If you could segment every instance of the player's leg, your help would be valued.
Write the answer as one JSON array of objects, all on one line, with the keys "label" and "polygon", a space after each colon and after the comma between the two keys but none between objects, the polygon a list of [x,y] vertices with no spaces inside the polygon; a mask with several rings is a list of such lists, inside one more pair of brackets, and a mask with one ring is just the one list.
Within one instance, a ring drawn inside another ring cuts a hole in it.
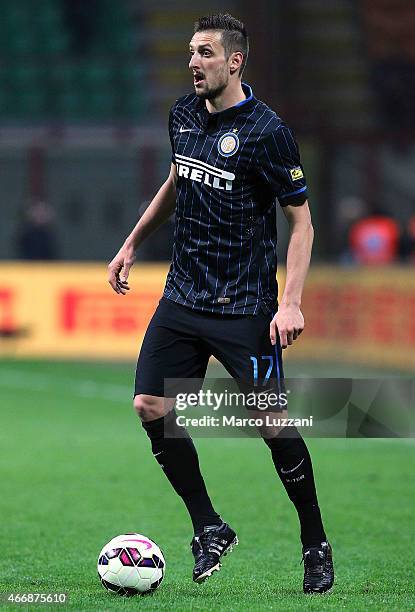
[{"label": "player's leg", "polygon": [[[152,444],[153,453],[174,488],[184,501],[192,519],[195,534],[190,545],[195,559],[192,579],[198,583],[203,582],[220,568],[220,561],[238,542],[236,534],[228,524],[223,522],[212,506],[200,471],[198,458],[194,445],[185,428],[178,426],[173,406],[174,399],[165,399],[164,379],[187,379],[187,388],[192,379],[204,379],[210,354],[203,340],[204,330],[208,316],[164,299],[162,299],[146,333],[137,366],[134,404]],[[192,384],[192,392],[197,392],[196,386]]]},{"label": "player's leg", "polygon": [[219,516],[214,510],[207,492],[203,478],[200,471],[198,456],[193,442],[184,427],[179,427],[176,422],[176,414],[173,408],[174,400],[141,394],[134,397],[134,406],[142,421],[142,425],[150,439],[153,454],[176,492],[183,500],[190,515],[195,533],[199,533],[208,525],[220,525],[222,522]]},{"label": "player's leg", "polygon": [[[297,510],[301,531],[301,540],[303,547],[315,546],[326,540],[326,536],[322,522],[321,515],[318,503],[311,459],[306,443],[295,426],[290,426],[271,432],[271,436],[263,436],[265,442],[269,448],[275,468],[287,493]],[[269,338],[269,321],[264,317],[268,326],[262,337],[260,351],[267,353],[274,348],[275,362],[275,371],[270,375],[275,376],[275,386],[278,391],[285,391],[281,348],[278,337],[276,346],[272,347]],[[284,411],[283,416],[288,416],[288,411]]]},{"label": "player's leg", "polygon": [[[309,575],[304,584],[304,591],[322,592],[331,587],[333,576],[331,561],[331,549],[327,543],[318,503],[311,458],[303,438],[295,427],[274,428],[264,426],[260,432],[271,451],[272,459],[278,475],[298,513],[306,572],[312,566],[310,575],[314,575],[317,560],[321,560],[320,553],[323,553],[323,562],[319,564],[320,574],[310,587]],[[272,346],[269,337],[270,316],[261,313],[255,316],[239,317],[232,320],[219,321],[210,340],[209,350],[219,359],[234,378],[243,384],[244,388],[260,392],[261,387],[269,389],[269,385],[264,385],[265,379],[274,382],[273,391],[284,392],[283,371],[280,345]],[[270,411],[266,414],[283,417],[288,415],[286,411],[278,413]],[[226,344],[223,340],[226,325]]]},{"label": "player's leg", "polygon": [[162,299],[148,327],[139,356],[136,373],[134,406],[150,439],[153,453],[176,492],[182,497],[191,517],[195,533],[203,532],[206,526],[222,525],[222,521],[212,506],[200,469],[196,449],[185,428],[177,425],[173,399],[164,398],[164,379],[169,378],[204,378],[209,356],[199,344],[197,339],[191,335],[185,309]]},{"label": "player's leg", "polygon": [[334,579],[334,573],[331,548],[327,540],[322,521],[317,497],[311,458],[304,440],[296,427],[285,427],[273,438],[263,439],[271,451],[273,463],[290,499],[293,503],[297,511],[300,523],[304,566],[304,576],[303,589],[305,593],[324,593],[332,587]]},{"label": "player's leg", "polygon": [[[270,437],[264,437],[264,441],[270,449],[272,458],[275,468],[290,499],[296,508],[300,524],[300,534],[303,552],[304,570],[303,589],[305,593],[324,593],[332,587],[334,580],[334,572],[331,546],[327,541],[317,497],[312,461],[306,443],[297,428],[292,426],[282,428]],[[284,388],[284,380],[282,358],[282,352],[278,336],[275,350],[277,385],[278,389]],[[268,333],[264,339],[265,348],[270,345]]]}]

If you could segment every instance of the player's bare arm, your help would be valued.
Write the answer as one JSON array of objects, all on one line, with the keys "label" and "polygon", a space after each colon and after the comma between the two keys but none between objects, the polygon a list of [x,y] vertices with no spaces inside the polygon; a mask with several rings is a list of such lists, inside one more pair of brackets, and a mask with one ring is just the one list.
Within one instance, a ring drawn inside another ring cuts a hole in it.
[{"label": "player's bare arm", "polygon": [[308,202],[307,201],[301,206],[285,206],[283,210],[288,221],[290,229],[290,236],[287,254],[285,287],[279,308],[270,325],[270,336],[272,344],[276,344],[276,334],[279,333],[281,345],[283,349],[292,344],[304,329],[304,319],[301,309],[301,301],[304,284],[309,266],[314,234]]},{"label": "player's bare arm", "polygon": [[160,188],[148,207],[133,229],[116,255],[110,263],[108,267],[108,282],[116,293],[124,295],[129,289],[128,278],[130,269],[134,263],[135,259],[135,253],[140,244],[168,219],[174,211],[176,200],[176,166],[172,163],[170,171],[167,179]]}]

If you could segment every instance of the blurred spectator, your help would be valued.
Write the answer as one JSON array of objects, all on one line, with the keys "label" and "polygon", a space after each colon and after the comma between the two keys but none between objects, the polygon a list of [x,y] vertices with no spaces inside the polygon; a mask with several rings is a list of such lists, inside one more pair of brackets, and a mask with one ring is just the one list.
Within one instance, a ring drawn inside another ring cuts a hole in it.
[{"label": "blurred spectator", "polygon": [[23,221],[17,236],[17,245],[19,258],[27,260],[53,260],[58,258],[58,252],[55,231],[53,224],[54,214],[53,209],[46,202],[40,201],[33,201],[25,211]]},{"label": "blurred spectator", "polygon": [[63,0],[65,22],[69,32],[71,49],[74,55],[86,55],[90,49],[92,43],[96,32],[97,16],[97,12],[99,8],[99,0]]},{"label": "blurred spectator", "polygon": [[349,240],[350,250],[354,261],[359,264],[370,265],[378,265],[394,263],[397,259],[399,251],[399,245],[400,233],[398,223],[390,216],[380,211],[374,211],[372,214],[357,221],[353,224],[349,232]]}]

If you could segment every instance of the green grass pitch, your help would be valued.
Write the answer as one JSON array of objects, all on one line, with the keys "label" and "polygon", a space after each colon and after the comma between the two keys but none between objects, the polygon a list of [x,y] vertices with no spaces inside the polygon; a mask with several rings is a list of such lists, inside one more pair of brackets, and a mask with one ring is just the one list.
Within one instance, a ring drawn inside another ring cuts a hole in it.
[{"label": "green grass pitch", "polygon": [[[411,440],[311,439],[310,443],[323,517],[334,551],[336,582],[332,593],[322,597],[302,595],[302,567],[296,514],[273,469],[267,447],[258,439],[196,439],[206,483],[217,510],[238,532],[240,544],[224,562],[221,571],[200,587],[191,581],[192,559],[190,552],[191,526],[183,504],[173,491],[150,453],[149,443],[133,412],[130,399],[134,365],[24,362],[10,360],[0,362],[1,453],[0,458],[0,478],[1,592],[68,592],[68,607],[77,610],[110,610],[114,609],[239,611],[274,610],[414,610],[414,448]],[[125,599],[105,592],[96,575],[96,557],[101,548],[112,536],[129,531],[138,531],[157,541],[166,555],[167,573],[161,588],[150,596]],[[3,609],[17,609],[9,604]]]}]

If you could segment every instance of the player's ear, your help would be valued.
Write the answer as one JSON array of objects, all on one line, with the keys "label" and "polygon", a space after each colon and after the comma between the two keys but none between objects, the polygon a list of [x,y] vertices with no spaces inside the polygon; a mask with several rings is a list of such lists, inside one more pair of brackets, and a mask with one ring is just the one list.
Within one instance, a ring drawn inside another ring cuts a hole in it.
[{"label": "player's ear", "polygon": [[243,61],[243,57],[244,57],[242,52],[237,51],[231,54],[229,60],[229,64],[230,74],[232,75],[240,70]]}]

